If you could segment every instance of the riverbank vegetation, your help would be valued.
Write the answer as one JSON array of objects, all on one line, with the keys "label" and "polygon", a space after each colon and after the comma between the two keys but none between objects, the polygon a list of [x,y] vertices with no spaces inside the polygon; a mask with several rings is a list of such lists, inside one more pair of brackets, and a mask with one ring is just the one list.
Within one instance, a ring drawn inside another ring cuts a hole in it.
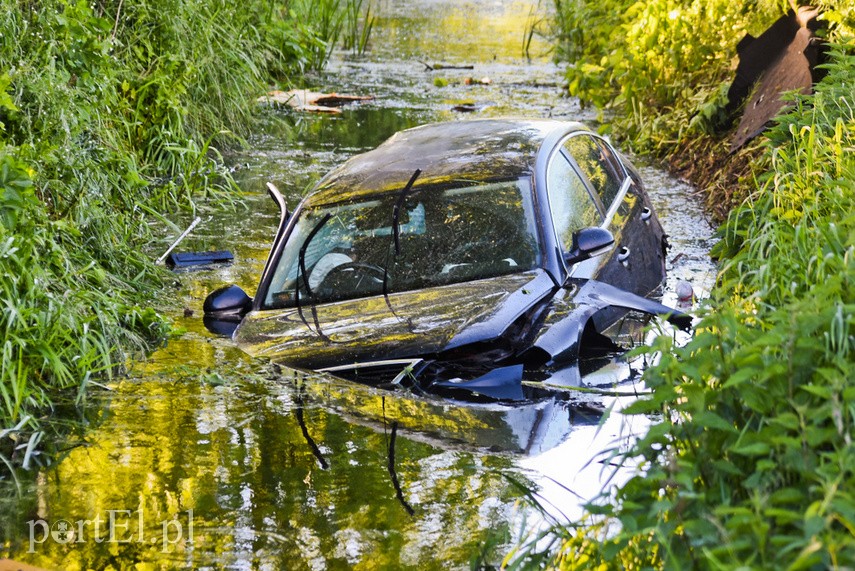
[{"label": "riverbank vegetation", "polygon": [[[764,0],[742,3],[720,1],[684,2],[613,0],[606,2],[556,0],[557,23],[555,27],[558,58],[567,62],[568,93],[601,110],[613,135],[623,139],[622,143],[640,153],[668,160],[673,170],[709,190],[707,205],[710,212],[719,222],[746,197],[753,175],[752,165],[762,153],[758,145],[748,145],[731,155],[726,138],[717,134],[734,119],[726,114],[727,90],[733,77],[737,43],[747,34],[758,36],[789,8],[787,1]],[[853,3],[821,1],[813,3],[823,11],[823,20],[833,34],[853,34]]]},{"label": "riverbank vegetation", "polygon": [[[742,175],[728,179],[740,201],[726,217],[715,253],[722,264],[716,288],[701,309],[702,318],[690,343],[676,348],[669,336],[661,336],[650,350],[661,358],[644,376],[653,394],[631,406],[630,413],[655,414],[660,420],[629,450],[611,459],[640,465],[639,473],[592,504],[585,520],[557,528],[558,543],[542,552],[543,543],[533,543],[516,562],[565,568],[770,569],[851,568],[855,563],[855,389],[850,382],[855,376],[855,98],[855,42],[851,38],[855,4],[847,2],[825,7],[831,43],[827,73],[812,95],[794,97],[794,104],[751,150]],[[723,144],[702,127],[722,105],[731,58],[743,30],[763,28],[785,8],[778,2],[731,5],[725,2],[589,2],[558,3],[565,31],[565,54],[581,57],[569,70],[570,90],[601,107],[617,110],[613,122],[628,133],[636,148],[671,160],[690,149],[721,154]],[[578,22],[602,15],[583,43],[573,39]],[[609,37],[627,38],[626,44],[611,44]]]},{"label": "riverbank vegetation", "polygon": [[[330,30],[309,0],[278,4],[261,0],[171,1],[125,0],[24,2],[0,0],[0,323],[0,429],[0,461],[29,463],[45,425],[37,420],[49,414],[56,400],[80,401],[88,385],[119,370],[131,355],[147,350],[164,338],[169,327],[149,306],[166,279],[145,249],[152,242],[151,224],[179,231],[170,220],[206,200],[232,196],[233,185],[219,153],[240,144],[253,125],[254,99],[272,83],[288,83],[304,71],[322,67],[347,18],[361,18],[359,11],[346,11],[344,2],[327,2],[331,10],[340,10],[337,27]],[[364,49],[365,36],[355,38]]]}]

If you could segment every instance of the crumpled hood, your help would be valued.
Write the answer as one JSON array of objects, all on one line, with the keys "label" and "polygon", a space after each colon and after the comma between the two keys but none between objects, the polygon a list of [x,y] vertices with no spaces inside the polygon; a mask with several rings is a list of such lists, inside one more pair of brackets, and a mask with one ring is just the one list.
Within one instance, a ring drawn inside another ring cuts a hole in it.
[{"label": "crumpled hood", "polygon": [[281,364],[304,369],[319,369],[358,362],[409,358],[428,355],[480,341],[495,339],[517,318],[556,289],[551,278],[543,269],[470,282],[437,287],[313,306],[307,303],[298,308],[250,312],[244,319],[234,335],[238,345],[250,355],[266,357]]}]

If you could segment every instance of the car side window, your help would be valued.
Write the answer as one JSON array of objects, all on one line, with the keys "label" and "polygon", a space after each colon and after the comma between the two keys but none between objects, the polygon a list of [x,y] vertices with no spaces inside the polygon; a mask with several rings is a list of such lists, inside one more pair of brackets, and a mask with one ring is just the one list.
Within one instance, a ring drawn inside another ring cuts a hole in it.
[{"label": "car side window", "polygon": [[555,229],[564,251],[569,251],[573,245],[573,234],[583,228],[602,225],[603,219],[583,180],[563,153],[559,152],[555,154],[548,168],[547,175],[547,190]]},{"label": "car side window", "polygon": [[588,179],[596,191],[605,210],[609,210],[619,192],[625,177],[623,169],[618,161],[613,150],[606,143],[588,135],[582,134],[570,138],[564,143],[564,147],[574,159],[582,172]]}]

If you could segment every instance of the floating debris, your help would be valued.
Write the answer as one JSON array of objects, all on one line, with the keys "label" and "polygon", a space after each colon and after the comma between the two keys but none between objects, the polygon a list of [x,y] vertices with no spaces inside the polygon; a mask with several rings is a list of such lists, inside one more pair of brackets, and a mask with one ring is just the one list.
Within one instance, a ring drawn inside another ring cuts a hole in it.
[{"label": "floating debris", "polygon": [[211,252],[195,252],[171,253],[166,259],[166,265],[172,269],[204,265],[224,263],[228,263],[232,262],[234,258],[232,253],[228,251],[213,251]]},{"label": "floating debris", "polygon": [[682,280],[677,282],[676,287],[676,293],[678,301],[678,307],[684,308],[687,307],[691,307],[694,303],[696,299],[695,293],[692,284],[687,281]]},{"label": "floating debris", "polygon": [[197,216],[191,223],[185,231],[175,240],[161,257],[157,259],[156,263],[160,263],[164,262],[175,247],[201,222],[201,217]]},{"label": "floating debris", "polygon": [[461,113],[470,113],[479,112],[492,105],[495,105],[495,103],[489,102],[465,102],[453,106],[450,110]]},{"label": "floating debris", "polygon": [[257,99],[259,103],[271,105],[286,105],[298,111],[336,114],[341,113],[341,107],[349,103],[369,101],[374,100],[374,96],[364,96],[344,94],[315,92],[302,89],[282,91],[277,90],[271,91]]},{"label": "floating debris", "polygon": [[492,80],[488,77],[484,77],[479,79],[478,78],[470,77],[465,78],[463,82],[465,86],[466,85],[488,85],[492,84]]}]

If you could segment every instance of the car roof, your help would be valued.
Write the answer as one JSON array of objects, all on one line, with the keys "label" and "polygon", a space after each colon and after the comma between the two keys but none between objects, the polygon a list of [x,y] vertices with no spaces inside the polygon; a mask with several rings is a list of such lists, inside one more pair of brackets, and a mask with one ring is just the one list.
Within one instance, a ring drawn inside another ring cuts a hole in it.
[{"label": "car roof", "polygon": [[581,123],[548,119],[478,119],[429,124],[399,132],[375,149],[353,157],[324,177],[318,184],[309,201],[313,206],[348,201],[364,196],[400,191],[418,168],[421,172],[414,186],[429,185],[441,185],[463,176],[470,180],[494,180],[515,178],[533,172],[537,153],[546,138],[555,133],[561,134],[586,129]]}]

